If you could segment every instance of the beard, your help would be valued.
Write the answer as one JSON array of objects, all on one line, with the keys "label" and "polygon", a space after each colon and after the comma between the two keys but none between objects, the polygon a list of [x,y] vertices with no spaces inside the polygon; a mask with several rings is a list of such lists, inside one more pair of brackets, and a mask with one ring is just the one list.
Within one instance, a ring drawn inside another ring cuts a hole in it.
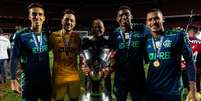
[{"label": "beard", "polygon": [[71,26],[65,26],[64,28],[66,32],[71,32],[69,31],[73,30]]},{"label": "beard", "polygon": [[157,32],[162,30],[162,28],[161,27],[157,25],[154,25],[150,27],[150,30],[153,32]]}]

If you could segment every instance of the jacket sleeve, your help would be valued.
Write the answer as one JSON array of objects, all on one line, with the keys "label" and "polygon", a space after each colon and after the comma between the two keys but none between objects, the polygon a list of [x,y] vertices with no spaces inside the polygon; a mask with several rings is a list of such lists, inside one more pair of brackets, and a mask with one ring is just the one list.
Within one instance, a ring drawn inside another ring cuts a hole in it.
[{"label": "jacket sleeve", "polygon": [[114,49],[112,50],[116,50],[115,47],[116,43],[115,45],[115,39],[116,41],[115,36],[115,32],[113,32],[109,34],[108,44],[109,48]]},{"label": "jacket sleeve", "polygon": [[[18,63],[18,62],[20,55],[20,47],[21,43],[20,45],[20,40],[19,36],[16,36],[14,40],[12,41],[14,41],[13,44],[13,48],[11,54],[12,54],[11,59],[11,70],[10,68],[11,72],[11,80],[17,79],[16,78],[16,71]],[[15,33],[16,35],[18,34],[16,33]]]},{"label": "jacket sleeve", "polygon": [[183,43],[182,46],[182,54],[184,58],[186,61],[187,65],[187,69],[188,77],[189,81],[196,81],[196,69],[195,64],[193,59],[192,50],[190,45],[188,36],[187,35],[183,30],[181,33],[181,37],[183,42],[181,43]]}]

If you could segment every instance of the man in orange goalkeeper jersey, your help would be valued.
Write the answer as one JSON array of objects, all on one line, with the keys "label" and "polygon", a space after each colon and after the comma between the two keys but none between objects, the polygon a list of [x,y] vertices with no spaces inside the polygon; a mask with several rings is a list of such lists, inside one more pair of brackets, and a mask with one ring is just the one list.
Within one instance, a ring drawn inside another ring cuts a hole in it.
[{"label": "man in orange goalkeeper jersey", "polygon": [[74,32],[73,30],[76,24],[76,22],[75,13],[71,10],[68,9],[64,11],[63,18],[61,19],[62,29],[58,31],[54,32],[50,35],[50,46],[53,50],[54,58],[53,72],[52,76],[53,80],[53,97],[55,100],[56,101],[64,101],[64,97],[66,93],[69,96],[70,100],[71,101],[78,101],[80,93],[80,82],[79,73],[77,70],[77,60],[80,49],[80,38],[79,33]]}]

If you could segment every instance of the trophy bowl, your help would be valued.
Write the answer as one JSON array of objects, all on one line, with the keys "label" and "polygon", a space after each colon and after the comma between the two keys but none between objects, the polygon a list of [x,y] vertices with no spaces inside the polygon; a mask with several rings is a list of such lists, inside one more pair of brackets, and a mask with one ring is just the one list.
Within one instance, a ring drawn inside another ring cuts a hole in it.
[{"label": "trophy bowl", "polygon": [[81,51],[80,56],[82,57],[84,64],[85,65],[90,68],[91,71],[90,72],[86,80],[85,92],[82,97],[82,101],[109,101],[109,97],[105,94],[104,80],[103,69],[109,66],[110,63],[111,51],[110,49],[104,48],[105,49],[97,50],[99,51],[90,49],[84,50]]}]

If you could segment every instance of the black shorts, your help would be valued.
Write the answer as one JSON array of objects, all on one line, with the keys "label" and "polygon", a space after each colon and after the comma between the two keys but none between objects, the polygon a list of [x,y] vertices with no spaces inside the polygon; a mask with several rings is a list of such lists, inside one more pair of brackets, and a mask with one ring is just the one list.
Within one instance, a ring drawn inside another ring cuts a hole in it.
[{"label": "black shorts", "polygon": [[41,99],[43,101],[51,101],[52,87],[50,83],[41,83],[40,85],[38,84],[34,84],[36,85],[32,84],[28,85],[28,84],[22,86],[22,101],[38,101],[38,99]]}]

